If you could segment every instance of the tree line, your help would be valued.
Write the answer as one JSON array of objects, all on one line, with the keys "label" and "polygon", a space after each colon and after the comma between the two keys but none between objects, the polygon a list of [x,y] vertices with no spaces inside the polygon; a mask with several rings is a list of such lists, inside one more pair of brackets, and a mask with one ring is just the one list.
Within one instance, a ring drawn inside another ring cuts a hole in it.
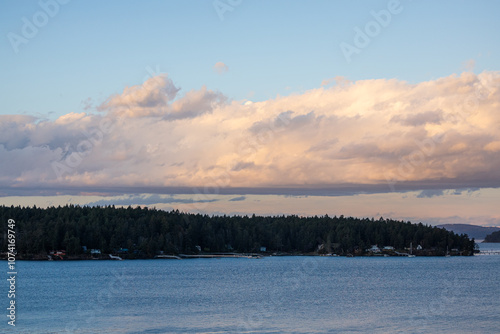
[{"label": "tree line", "polygon": [[446,249],[458,249],[468,256],[473,253],[475,243],[465,234],[458,235],[450,231],[426,225],[388,219],[358,218],[339,216],[323,216],[301,217],[296,215],[268,216],[215,216],[151,209],[146,207],[124,208],[111,206],[97,207],[68,205],[61,207],[50,207],[46,208],[11,206],[0,206],[1,231],[0,246],[5,251],[7,247],[7,220],[13,218],[16,222],[16,246],[19,253],[27,256],[48,254],[51,250],[64,249],[68,255],[80,255],[87,249],[99,249],[104,253],[125,252],[131,257],[153,257],[157,254],[196,254],[200,252],[259,252],[263,246],[267,252],[294,253],[310,253],[317,252],[343,254],[351,253],[362,254],[372,245],[391,246],[397,249],[406,249],[412,242],[414,249],[418,244],[425,250],[433,250],[434,255],[444,254]]},{"label": "tree line", "polygon": [[490,234],[485,237],[484,242],[489,243],[499,243],[500,241],[500,231],[497,231]]}]

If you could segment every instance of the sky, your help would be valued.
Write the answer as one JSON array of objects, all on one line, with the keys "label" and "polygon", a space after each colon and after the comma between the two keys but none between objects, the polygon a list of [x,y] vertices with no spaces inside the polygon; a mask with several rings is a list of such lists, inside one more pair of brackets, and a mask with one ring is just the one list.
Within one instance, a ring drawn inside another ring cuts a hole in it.
[{"label": "sky", "polygon": [[249,1],[245,0],[177,1],[98,1],[56,0],[22,1],[0,0],[0,205],[136,205],[212,214],[261,214],[338,215],[401,219],[430,224],[461,223],[500,227],[500,214],[497,208],[500,197],[500,45],[497,41],[499,3],[495,1]]}]

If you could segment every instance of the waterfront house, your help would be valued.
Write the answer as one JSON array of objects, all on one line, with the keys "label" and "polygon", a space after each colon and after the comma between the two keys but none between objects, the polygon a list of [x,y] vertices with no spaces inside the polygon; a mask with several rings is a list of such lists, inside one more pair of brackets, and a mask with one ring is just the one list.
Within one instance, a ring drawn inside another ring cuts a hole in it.
[{"label": "waterfront house", "polygon": [[368,249],[365,250],[368,252],[375,253],[379,253],[381,252],[380,248],[376,245],[372,245],[372,247]]}]

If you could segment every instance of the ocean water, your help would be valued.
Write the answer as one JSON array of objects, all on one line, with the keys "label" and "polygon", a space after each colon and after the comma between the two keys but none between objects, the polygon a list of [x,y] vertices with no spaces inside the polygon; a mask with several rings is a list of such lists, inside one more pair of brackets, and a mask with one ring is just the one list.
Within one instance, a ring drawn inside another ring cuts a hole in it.
[{"label": "ocean water", "polygon": [[[500,256],[410,258],[402,257],[378,258],[356,257],[266,257],[262,259],[218,259],[48,262],[18,261],[16,287],[16,327],[9,326],[5,315],[0,328],[2,333],[199,333],[500,333]],[[8,286],[5,282],[3,302],[6,315]]]}]

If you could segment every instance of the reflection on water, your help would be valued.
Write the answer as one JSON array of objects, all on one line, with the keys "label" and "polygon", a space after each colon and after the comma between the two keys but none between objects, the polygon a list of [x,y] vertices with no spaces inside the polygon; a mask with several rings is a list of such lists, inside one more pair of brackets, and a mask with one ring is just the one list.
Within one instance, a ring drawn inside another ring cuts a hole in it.
[{"label": "reflection on water", "polygon": [[477,243],[478,246],[481,251],[489,251],[487,250],[496,251],[500,251],[500,243]]},{"label": "reflection on water", "polygon": [[260,259],[214,259],[57,262],[19,262],[17,333],[284,333],[388,333],[467,333],[474,332],[495,333],[500,326],[498,317],[500,284],[500,256],[424,258],[377,258],[271,257]]}]

